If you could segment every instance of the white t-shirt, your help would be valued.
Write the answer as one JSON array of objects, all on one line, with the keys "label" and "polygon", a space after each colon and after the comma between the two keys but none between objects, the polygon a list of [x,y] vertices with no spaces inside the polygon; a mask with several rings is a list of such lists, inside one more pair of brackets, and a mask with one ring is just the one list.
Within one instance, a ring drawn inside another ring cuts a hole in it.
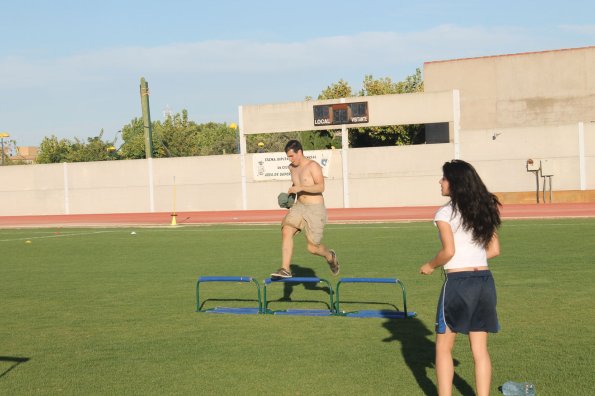
[{"label": "white t-shirt", "polygon": [[449,224],[453,233],[455,249],[455,254],[448,263],[444,265],[444,269],[454,269],[458,268],[488,266],[485,248],[473,241],[472,230],[465,231],[462,225],[462,221],[460,213],[453,214],[453,210],[449,202],[438,210],[435,215],[434,226],[438,220]]}]

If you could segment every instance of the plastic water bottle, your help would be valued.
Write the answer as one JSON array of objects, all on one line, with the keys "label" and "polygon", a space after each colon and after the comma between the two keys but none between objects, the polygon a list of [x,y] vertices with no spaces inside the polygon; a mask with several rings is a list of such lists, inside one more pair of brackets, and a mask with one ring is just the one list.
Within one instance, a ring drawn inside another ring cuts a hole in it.
[{"label": "plastic water bottle", "polygon": [[505,382],[502,387],[502,392],[504,396],[535,396],[536,394],[534,385],[530,383],[526,382],[521,383],[511,381]]}]

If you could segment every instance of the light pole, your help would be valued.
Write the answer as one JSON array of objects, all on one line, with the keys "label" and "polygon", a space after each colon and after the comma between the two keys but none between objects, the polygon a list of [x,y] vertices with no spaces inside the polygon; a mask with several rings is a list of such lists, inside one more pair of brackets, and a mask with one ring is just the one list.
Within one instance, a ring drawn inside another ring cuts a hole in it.
[{"label": "light pole", "polygon": [[1,158],[1,164],[3,167],[5,159],[4,142],[4,138],[7,138],[11,136],[6,132],[2,132],[0,133],[1,151],[2,151]]}]

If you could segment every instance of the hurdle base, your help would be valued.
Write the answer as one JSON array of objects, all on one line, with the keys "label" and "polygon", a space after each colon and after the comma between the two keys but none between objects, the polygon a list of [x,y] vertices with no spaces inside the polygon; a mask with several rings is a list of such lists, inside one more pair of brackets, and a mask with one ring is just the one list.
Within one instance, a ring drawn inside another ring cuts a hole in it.
[{"label": "hurdle base", "polygon": [[236,308],[232,307],[217,307],[199,311],[196,312],[203,313],[226,314],[260,314],[260,308],[252,308],[246,307],[242,308],[240,307]]},{"label": "hurdle base", "polygon": [[333,312],[329,310],[317,309],[297,309],[277,310],[273,310],[267,309],[265,313],[275,315],[298,316],[334,316]]}]

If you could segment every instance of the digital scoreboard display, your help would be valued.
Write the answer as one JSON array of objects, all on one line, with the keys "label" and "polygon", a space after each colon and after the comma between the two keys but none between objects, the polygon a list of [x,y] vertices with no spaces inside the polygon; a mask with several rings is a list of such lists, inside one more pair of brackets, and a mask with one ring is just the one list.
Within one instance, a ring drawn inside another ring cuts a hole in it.
[{"label": "digital scoreboard display", "polygon": [[314,126],[336,125],[349,124],[365,123],[369,122],[368,109],[367,102],[357,102],[355,103],[344,103],[325,105],[317,105],[313,106],[314,118]]}]

